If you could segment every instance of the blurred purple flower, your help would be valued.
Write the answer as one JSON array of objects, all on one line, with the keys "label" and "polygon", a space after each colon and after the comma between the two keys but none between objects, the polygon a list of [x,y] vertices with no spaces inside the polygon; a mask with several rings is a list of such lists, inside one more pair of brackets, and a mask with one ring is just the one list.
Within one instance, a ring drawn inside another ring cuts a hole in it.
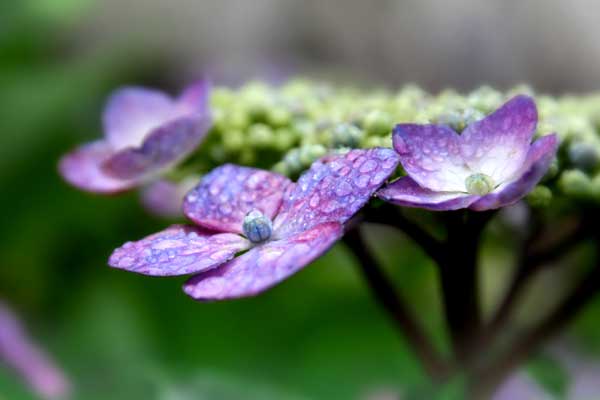
[{"label": "blurred purple flower", "polygon": [[70,384],[60,369],[31,341],[17,317],[4,303],[0,302],[0,362],[5,364],[19,373],[31,388],[40,396],[46,399],[53,399],[66,397],[70,390]]},{"label": "blurred purple flower", "polygon": [[184,292],[198,300],[230,299],[255,295],[269,288],[293,274],[327,251],[343,234],[343,224],[359,210],[394,171],[398,163],[398,157],[393,150],[375,148],[367,150],[353,150],[343,155],[328,156],[316,162],[294,184],[286,178],[271,172],[228,164],[217,168],[203,178],[199,185],[186,196],[184,203],[184,213],[199,226],[176,225],[139,241],[127,243],[113,253],[109,261],[110,266],[143,274],[159,276],[197,274],[185,283]]},{"label": "blurred purple flower", "polygon": [[186,88],[179,97],[174,99],[160,91],[137,87],[129,87],[118,90],[111,96],[103,113],[104,138],[81,146],[62,158],[59,164],[59,170],[66,181],[83,190],[100,193],[114,193],[126,190],[145,182],[152,176],[174,165],[192,152],[206,136],[211,124],[211,120],[208,102],[210,84],[206,81],[200,81]]},{"label": "blurred purple flower", "polygon": [[551,396],[546,393],[538,384],[525,373],[522,372],[516,373],[509,377],[506,381],[496,392],[493,396],[491,400],[550,400]]},{"label": "blurred purple flower", "polygon": [[398,205],[436,210],[451,210],[467,208],[480,211],[499,208],[514,203],[526,195],[544,175],[557,151],[557,138],[555,134],[545,136],[531,143],[537,122],[537,112],[534,100],[526,96],[516,96],[486,118],[469,125],[461,135],[444,125],[398,124],[393,133],[393,143],[408,176],[396,180],[378,192],[378,197]]},{"label": "blurred purple flower", "polygon": [[165,180],[159,180],[151,184],[144,189],[141,194],[141,200],[142,204],[147,211],[156,216],[171,219],[183,216],[182,207],[184,198],[187,192],[195,186],[197,179],[193,178],[187,178],[180,182],[173,182]]}]

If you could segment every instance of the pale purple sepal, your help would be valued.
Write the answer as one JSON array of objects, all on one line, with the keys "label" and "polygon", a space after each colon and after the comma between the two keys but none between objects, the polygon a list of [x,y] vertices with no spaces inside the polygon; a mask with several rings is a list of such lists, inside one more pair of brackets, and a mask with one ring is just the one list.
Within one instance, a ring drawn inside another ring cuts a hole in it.
[{"label": "pale purple sepal", "polygon": [[186,196],[184,202],[184,214],[198,225],[211,229],[228,232],[242,233],[242,222],[247,213],[255,209],[260,211],[267,217],[272,219],[280,207],[285,190],[291,184],[290,180],[281,175],[267,171],[248,167],[227,164],[213,170],[202,179],[198,186],[190,191]]},{"label": "pale purple sepal", "polygon": [[92,144],[82,146],[64,157],[60,162],[60,172],[68,182],[84,190],[102,193],[112,193],[122,191],[143,183],[153,176],[174,165],[192,152],[206,136],[212,123],[208,106],[209,84],[203,81],[188,87],[179,98],[173,99],[159,91],[142,88],[127,88],[117,91],[109,100],[103,118],[105,138]]},{"label": "pale purple sepal", "polygon": [[521,167],[525,161],[531,141],[537,125],[537,110],[534,100],[527,96],[521,95],[513,98],[494,112],[483,119],[469,125],[461,135],[461,150],[463,158],[470,169],[491,176],[495,182],[503,182],[511,178]]},{"label": "pale purple sepal", "polygon": [[69,394],[71,385],[61,369],[53,363],[45,353],[30,339],[21,322],[17,317],[4,303],[0,301],[0,362],[15,370],[39,396],[45,399],[52,399],[65,398]]},{"label": "pale purple sepal", "polygon": [[82,146],[61,158],[59,165],[59,170],[64,179],[69,183],[74,186],[89,192],[107,194],[118,193],[129,189],[137,185],[137,182],[130,180],[124,180],[112,178],[103,172],[100,168],[101,163],[112,154],[112,150],[105,141],[97,141]]},{"label": "pale purple sepal", "polygon": [[235,254],[249,247],[249,242],[239,235],[228,233],[216,233],[194,226],[174,225],[163,231],[157,233],[135,242],[129,242],[114,251],[109,260],[109,266],[145,275],[160,276],[172,276],[196,273],[211,269],[233,258]]},{"label": "pale purple sepal", "polygon": [[515,373],[506,380],[492,396],[492,400],[551,400],[551,397],[534,381],[524,373]]},{"label": "pale purple sepal", "polygon": [[276,240],[257,246],[226,264],[209,272],[192,277],[184,286],[185,293],[198,300],[221,300],[252,296],[262,292],[287,278],[326,252],[343,234],[343,228],[341,224],[333,222],[318,225],[310,229],[280,240]]},{"label": "pale purple sepal", "polygon": [[314,163],[309,170],[302,174],[295,186],[285,195],[280,212],[274,222],[274,228],[277,235],[284,236],[307,229],[325,222],[337,222],[343,224],[368,202],[373,194],[389,177],[396,169],[399,159],[393,150],[382,148],[374,148],[366,150],[352,150],[345,154],[325,157],[321,160]]},{"label": "pale purple sepal", "polygon": [[519,171],[515,173],[518,179],[501,186],[495,191],[482,197],[471,205],[470,208],[477,211],[481,211],[503,207],[515,203],[529,193],[542,178],[548,169],[556,153],[558,146],[558,138],[554,133],[540,138],[531,145],[524,164]]},{"label": "pale purple sepal", "polygon": [[427,209],[435,211],[443,211],[461,209],[467,207],[480,197],[464,193],[450,192],[438,192],[427,189],[420,186],[411,178],[407,176],[394,181],[377,192],[377,197],[394,204],[407,207],[414,207]]},{"label": "pale purple sepal", "polygon": [[187,116],[168,122],[153,130],[145,139],[140,147],[132,147],[121,150],[112,155],[104,161],[101,168],[107,175],[120,179],[139,179],[158,170],[164,169],[177,163],[183,159],[199,145],[210,128],[211,120],[206,116]]},{"label": "pale purple sepal", "polygon": [[404,169],[420,186],[436,191],[459,191],[464,189],[464,180],[469,174],[461,153],[461,137],[446,125],[436,125],[398,124],[393,131],[393,142],[394,148],[399,155]]}]

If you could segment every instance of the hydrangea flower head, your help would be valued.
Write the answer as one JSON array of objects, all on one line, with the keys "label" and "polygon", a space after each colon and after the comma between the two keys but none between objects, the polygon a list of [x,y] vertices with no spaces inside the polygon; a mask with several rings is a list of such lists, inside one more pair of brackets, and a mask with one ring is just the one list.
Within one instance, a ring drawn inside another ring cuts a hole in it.
[{"label": "hydrangea flower head", "polygon": [[104,138],[81,146],[61,159],[59,169],[65,180],[83,190],[100,193],[114,193],[126,190],[138,185],[150,177],[175,164],[193,151],[207,134],[211,124],[211,120],[208,103],[209,85],[208,81],[200,81],[186,88],[179,97],[174,99],[160,91],[138,87],[129,87],[118,90],[111,96],[103,113]]},{"label": "hydrangea flower head", "polygon": [[378,197],[398,205],[436,210],[451,210],[467,208],[479,211],[498,208],[516,202],[528,193],[544,175],[556,153],[558,142],[555,134],[544,136],[531,143],[537,125],[537,109],[532,98],[525,96],[517,96],[483,119],[470,124],[459,134],[446,125],[398,124],[393,133],[393,144],[407,175],[391,183],[378,192]]},{"label": "hydrangea flower head", "polygon": [[203,178],[198,186],[187,194],[184,203],[184,212],[197,226],[176,225],[139,241],[127,243],[113,253],[109,261],[111,266],[143,274],[159,276],[195,274],[184,286],[184,291],[195,299],[212,300],[244,297],[258,294],[290,276],[327,251],[344,234],[344,223],[358,211],[395,170],[399,162],[397,154],[392,149],[375,148],[367,150],[352,150],[345,154],[327,156],[317,161],[294,183],[283,176],[263,170],[227,164],[215,169]]}]

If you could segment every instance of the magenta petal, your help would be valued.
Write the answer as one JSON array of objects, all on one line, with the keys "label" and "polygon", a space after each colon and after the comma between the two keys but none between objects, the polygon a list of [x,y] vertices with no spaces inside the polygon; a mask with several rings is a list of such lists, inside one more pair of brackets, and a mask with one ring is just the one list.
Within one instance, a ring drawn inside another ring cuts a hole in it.
[{"label": "magenta petal", "polygon": [[106,138],[115,150],[133,146],[140,146],[144,138],[152,129],[156,128],[171,118],[175,102],[168,96],[162,92],[155,90],[138,87],[128,87],[116,91],[109,99],[103,115],[103,122]]},{"label": "magenta petal", "polygon": [[325,222],[333,222],[344,223],[362,207],[395,170],[399,162],[397,154],[392,149],[375,148],[366,150],[353,150],[343,155],[327,156],[313,164],[309,170],[302,174],[298,181],[285,197],[279,214],[274,223],[275,233],[280,237],[301,231]]},{"label": "magenta petal", "polygon": [[461,137],[449,127],[442,125],[398,124],[393,132],[393,142],[394,148],[400,156],[400,161],[407,173],[421,186],[436,191],[465,191],[465,180],[470,174],[460,153]]},{"label": "magenta petal", "polygon": [[275,285],[298,271],[326,252],[343,234],[343,227],[337,223],[325,223],[308,230],[281,240],[272,241],[255,247],[232,261],[214,270],[192,277],[184,286],[184,291],[190,296],[198,300],[219,300],[253,296]]},{"label": "magenta petal", "polygon": [[553,134],[542,137],[534,142],[530,147],[525,163],[520,171],[517,171],[517,175],[516,179],[502,186],[496,191],[484,196],[470,206],[471,209],[479,211],[498,208],[509,205],[516,202],[530,192],[541,179],[547,171],[549,166],[556,154],[558,146],[558,140],[556,134]]},{"label": "magenta petal", "polygon": [[0,364],[5,365],[15,370],[41,398],[50,399],[66,398],[70,391],[70,384],[63,372],[30,338],[21,322],[13,312],[4,304],[0,300]]},{"label": "magenta petal", "polygon": [[472,203],[480,197],[458,192],[436,192],[421,187],[411,178],[407,176],[399,179],[387,185],[377,192],[377,197],[394,204],[402,206],[421,208],[437,211],[455,210],[468,207]]},{"label": "magenta petal", "polygon": [[461,137],[463,141],[461,149],[464,160],[472,170],[490,176],[497,183],[504,182],[520,169],[525,161],[532,137],[535,131],[537,122],[537,109],[533,99],[526,96],[516,96],[497,110],[485,118],[468,126],[463,133]]},{"label": "magenta petal", "polygon": [[269,218],[273,218],[281,203],[284,192],[291,181],[284,176],[255,168],[227,164],[215,169],[205,176],[198,185],[186,195],[184,202],[184,213],[194,222],[207,228],[221,231],[242,233],[242,223],[246,214],[252,210],[259,210]]},{"label": "magenta petal", "polygon": [[138,183],[133,180],[125,180],[113,178],[105,174],[101,168],[101,164],[112,154],[112,150],[106,142],[102,141],[97,141],[81,146],[61,159],[59,165],[59,170],[64,179],[74,186],[86,191],[98,193],[117,193],[129,189]]},{"label": "magenta petal", "polygon": [[169,122],[152,131],[144,141],[141,147],[132,147],[119,151],[105,161],[102,166],[103,170],[111,176],[122,179],[138,179],[174,164],[180,161],[194,150],[207,134],[212,123],[208,115],[183,117]]},{"label": "magenta petal", "polygon": [[159,276],[169,276],[182,275],[201,272],[214,268],[234,257],[236,253],[249,248],[249,242],[239,235],[227,233],[216,233],[192,226],[174,225],[165,230],[149,236],[137,242],[129,242],[114,251],[109,260],[109,266],[146,275]]}]

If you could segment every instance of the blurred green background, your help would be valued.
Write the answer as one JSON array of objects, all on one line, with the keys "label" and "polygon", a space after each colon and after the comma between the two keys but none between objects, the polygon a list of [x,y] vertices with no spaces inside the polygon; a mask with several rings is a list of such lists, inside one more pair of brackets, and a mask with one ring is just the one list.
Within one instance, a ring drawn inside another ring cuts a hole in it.
[{"label": "blurred green background", "polygon": [[[258,56],[249,60],[246,71],[238,65],[251,50],[269,61],[268,44],[247,48],[235,41],[244,35],[241,17],[221,19],[192,37],[182,34],[176,19],[191,2],[148,2],[100,2],[69,0],[26,0],[0,2],[0,203],[3,214],[0,226],[0,298],[8,302],[24,318],[32,334],[64,368],[74,385],[76,399],[368,399],[379,393],[404,393],[416,398],[431,398],[431,387],[416,360],[367,292],[351,256],[341,244],[301,273],[258,298],[217,304],[197,304],[181,292],[182,279],[153,279],[110,269],[105,264],[113,247],[163,228],[167,222],[153,218],[140,207],[137,193],[108,198],[84,194],[65,184],[55,171],[58,158],[70,148],[100,135],[100,113],[107,94],[120,85],[130,83],[149,85],[173,91],[206,68],[228,83],[256,75],[274,78],[298,70],[330,70],[355,56],[335,60],[325,55],[346,54],[342,44],[329,54],[322,43],[337,39],[334,33],[289,33],[276,13],[267,14],[270,29],[279,29],[291,37],[273,46],[277,68],[262,65]],[[445,344],[434,268],[415,247],[397,232],[372,229],[372,241],[396,282],[442,348]],[[428,76],[413,75],[409,67],[394,74],[384,62],[346,63],[345,74],[394,83],[414,79],[434,90],[444,83],[464,88],[481,83],[456,72],[456,66],[440,78],[435,70]],[[593,306],[578,322],[575,331],[588,348],[600,350],[600,326]],[[34,398],[10,371],[0,367],[0,400]],[[470,78],[503,84],[537,75],[517,71],[509,76],[479,73]],[[197,2],[198,21],[206,22],[218,2]],[[552,76],[538,81],[549,90],[567,88],[569,82]],[[490,257],[502,264],[509,256],[506,250],[490,248]],[[230,11],[217,10],[218,15],[240,14],[241,2],[231,2]],[[272,31],[255,36],[256,41],[279,34]],[[261,2],[257,10],[264,14],[272,2]],[[382,74],[368,76],[374,63]],[[213,40],[223,44],[225,50],[217,53]],[[194,27],[193,13],[183,23]],[[450,386],[444,395],[452,398],[455,388]],[[292,60],[294,53],[304,56],[302,61]],[[493,278],[505,274],[500,265]],[[472,67],[481,72],[487,63]],[[195,40],[198,46],[185,50]],[[184,36],[188,41],[172,42]],[[584,86],[573,80],[576,89]]]}]

